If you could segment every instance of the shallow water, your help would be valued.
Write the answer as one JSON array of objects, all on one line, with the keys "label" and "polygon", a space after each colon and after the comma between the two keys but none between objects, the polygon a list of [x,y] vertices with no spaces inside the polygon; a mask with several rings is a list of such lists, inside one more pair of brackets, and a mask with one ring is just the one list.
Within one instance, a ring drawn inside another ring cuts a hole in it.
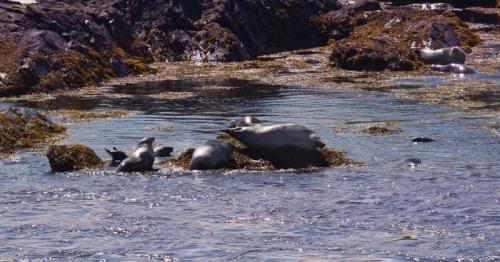
[{"label": "shallow water", "polygon": [[[28,152],[0,161],[0,259],[61,260],[98,260],[123,261],[166,260],[321,261],[330,260],[353,261],[367,260],[400,261],[468,260],[495,261],[499,259],[500,199],[500,139],[485,123],[499,121],[494,118],[464,116],[446,108],[403,101],[378,93],[357,93],[345,90],[257,85],[251,82],[236,80],[158,82],[147,92],[132,86],[116,86],[114,92],[128,96],[81,98],[64,97],[45,103],[19,103],[44,109],[129,110],[136,112],[125,118],[69,125],[68,138],[61,143],[80,143],[90,146],[102,157],[106,157],[103,147],[127,148],[144,136],[155,136],[157,142],[173,146],[177,153],[215,135],[234,116],[255,115],[266,124],[293,122],[305,125],[316,131],[329,146],[346,151],[350,158],[365,163],[362,167],[325,168],[309,173],[286,171],[262,173],[235,172],[229,173],[190,173],[158,166],[159,172],[146,174],[116,174],[111,170],[52,174],[42,150]],[[396,136],[374,136],[359,131],[368,125],[383,125],[387,121],[404,131]],[[190,91],[192,95],[183,99],[163,99],[145,94],[160,94],[170,90],[177,92]],[[412,168],[399,163],[406,157],[420,157],[422,164]],[[427,136],[437,140],[431,143],[411,144],[412,136]],[[173,128],[173,132],[154,132],[151,128]],[[217,85],[234,88],[203,89],[208,85]]]}]

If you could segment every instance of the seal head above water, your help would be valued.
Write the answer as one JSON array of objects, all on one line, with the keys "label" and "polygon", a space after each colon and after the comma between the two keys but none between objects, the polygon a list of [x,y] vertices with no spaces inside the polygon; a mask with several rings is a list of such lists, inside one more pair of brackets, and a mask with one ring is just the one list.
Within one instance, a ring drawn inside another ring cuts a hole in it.
[{"label": "seal head above water", "polygon": [[261,121],[255,117],[253,116],[247,116],[232,120],[228,123],[228,125],[229,128],[243,127],[256,125],[260,125],[261,123]]},{"label": "seal head above water", "polygon": [[151,137],[142,139],[135,147],[135,150],[133,154],[122,161],[118,167],[117,172],[137,172],[148,171],[152,170],[153,164],[154,164],[155,156],[152,144],[154,141],[154,137]]},{"label": "seal head above water", "polygon": [[117,167],[121,162],[127,158],[127,154],[124,152],[119,150],[115,147],[113,147],[113,150],[108,150],[110,149],[105,148],[105,150],[111,157],[112,158],[108,164],[108,166],[113,167]]}]

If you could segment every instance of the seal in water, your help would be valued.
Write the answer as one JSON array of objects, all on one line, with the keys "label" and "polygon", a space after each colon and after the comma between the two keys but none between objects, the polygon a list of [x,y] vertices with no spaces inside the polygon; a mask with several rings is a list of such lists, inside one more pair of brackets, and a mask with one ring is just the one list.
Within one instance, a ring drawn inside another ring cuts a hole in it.
[{"label": "seal in water", "polygon": [[159,146],[154,149],[154,153],[156,157],[169,157],[172,152],[173,152],[173,148],[172,147],[164,146]]},{"label": "seal in water", "polygon": [[432,70],[440,71],[445,72],[450,72],[458,74],[472,74],[476,73],[476,70],[470,66],[464,64],[460,64],[452,63],[451,64],[443,65],[432,65],[430,66]]},{"label": "seal in water", "polygon": [[246,116],[238,119],[232,120],[228,123],[228,127],[230,128],[243,127],[256,125],[260,125],[261,123],[261,121],[255,117],[253,116]]},{"label": "seal in water", "polygon": [[457,46],[452,46],[454,47],[450,47],[434,50],[425,48],[419,50],[420,56],[423,62],[427,64],[434,64],[445,65],[455,63],[461,64],[465,63],[466,58],[466,54],[461,48]]},{"label": "seal in water", "polygon": [[155,137],[143,138],[135,147],[135,150],[133,154],[121,162],[117,169],[117,172],[137,172],[153,170],[152,169],[155,157],[152,145]]},{"label": "seal in water", "polygon": [[412,137],[412,142],[415,143],[422,143],[433,142],[434,140],[430,138],[426,137],[414,137],[413,139]]},{"label": "seal in water", "polygon": [[222,142],[215,140],[208,140],[199,147],[194,151],[191,159],[189,169],[192,170],[205,170],[221,168],[226,167],[233,168],[237,168],[237,165],[235,161],[232,157],[234,146],[227,142]]},{"label": "seal in water", "polygon": [[221,131],[228,134],[242,143],[249,148],[254,149],[276,148],[289,147],[294,147],[306,150],[315,150],[318,148],[322,148],[326,145],[321,141],[320,137],[311,130],[303,126],[296,124],[280,124],[282,125],[265,126],[257,125],[246,127],[229,128]]},{"label": "seal in water", "polygon": [[105,148],[105,150],[111,157],[112,158],[108,164],[108,166],[113,167],[117,167],[123,160],[127,158],[127,154],[124,152],[119,150],[115,147],[113,147],[113,150],[108,150],[110,149]]},{"label": "seal in water", "polygon": [[398,164],[401,166],[406,166],[415,167],[420,164],[421,164],[422,161],[420,159],[411,157],[409,158],[404,159]]}]

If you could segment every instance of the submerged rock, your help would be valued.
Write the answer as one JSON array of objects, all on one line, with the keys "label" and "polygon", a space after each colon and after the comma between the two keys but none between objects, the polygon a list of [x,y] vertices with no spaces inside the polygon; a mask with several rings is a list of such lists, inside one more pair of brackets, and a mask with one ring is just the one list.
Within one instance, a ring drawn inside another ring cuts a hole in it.
[{"label": "submerged rock", "polygon": [[83,145],[77,144],[72,145],[53,145],[48,148],[46,155],[48,159],[53,172],[63,172],[74,171],[83,169],[94,168],[102,167],[104,163],[95,153],[93,150]]},{"label": "submerged rock", "polygon": [[65,132],[65,128],[54,123],[44,115],[29,109],[20,109],[12,108],[0,113],[0,151],[4,154],[8,154],[13,153],[19,150],[36,147],[44,143]]}]

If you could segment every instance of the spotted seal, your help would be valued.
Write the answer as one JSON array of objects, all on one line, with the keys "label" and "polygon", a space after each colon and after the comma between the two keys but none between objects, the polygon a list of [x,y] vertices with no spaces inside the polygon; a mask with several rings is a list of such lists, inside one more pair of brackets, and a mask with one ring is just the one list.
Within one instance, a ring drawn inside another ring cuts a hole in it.
[{"label": "spotted seal", "polygon": [[424,63],[429,64],[445,65],[455,63],[461,64],[465,63],[466,58],[466,54],[463,49],[457,46],[449,47],[434,50],[426,48],[419,50],[420,57]]},{"label": "spotted seal", "polygon": [[236,163],[232,156],[234,148],[232,144],[226,142],[222,142],[215,140],[208,140],[201,144],[193,153],[192,157],[190,161],[189,170],[205,170],[221,168],[225,167],[236,168]]},{"label": "spotted seal", "polygon": [[242,143],[249,148],[254,149],[277,148],[290,147],[294,147],[306,150],[315,150],[318,148],[322,148],[326,145],[321,140],[319,136],[311,130],[301,125],[295,124],[281,124],[279,125],[266,126],[258,125],[243,127],[230,128],[221,131],[228,134]]},{"label": "spotted seal", "polygon": [[117,149],[116,147],[113,147],[112,150],[105,148],[105,151],[111,156],[111,160],[109,161],[108,166],[112,167],[116,167],[124,160],[128,157],[126,153]]},{"label": "spotted seal", "polygon": [[133,154],[125,159],[121,162],[117,169],[118,172],[135,172],[148,171],[152,169],[154,162],[155,156],[152,144],[154,141],[154,137],[151,137],[142,139],[135,147],[135,150]]},{"label": "spotted seal", "polygon": [[154,153],[156,157],[169,157],[172,152],[173,152],[173,148],[168,146],[159,146],[154,149]]},{"label": "spotted seal", "polygon": [[431,69],[433,70],[445,72],[451,72],[457,74],[472,74],[476,73],[476,70],[470,66],[464,64],[460,64],[452,63],[450,64],[444,65],[440,65],[434,64],[436,65],[431,65]]}]

